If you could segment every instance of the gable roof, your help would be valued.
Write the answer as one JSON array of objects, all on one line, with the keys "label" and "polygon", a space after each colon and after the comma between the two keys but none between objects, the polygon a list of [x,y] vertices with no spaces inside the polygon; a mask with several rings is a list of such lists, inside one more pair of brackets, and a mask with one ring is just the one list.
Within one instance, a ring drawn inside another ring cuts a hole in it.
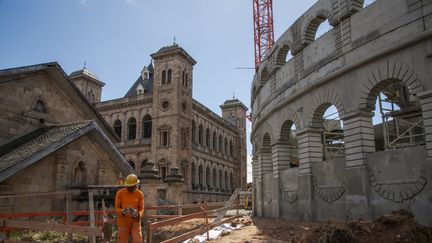
[{"label": "gable roof", "polygon": [[106,152],[114,163],[121,173],[125,175],[133,172],[132,168],[117,148],[105,134],[95,121],[84,121],[80,122],[44,127],[31,132],[16,139],[0,147],[0,183],[17,173],[26,168],[63,147],[85,135],[90,133],[94,135],[93,141],[97,142],[106,149]]},{"label": "gable roof", "polygon": [[17,79],[29,77],[36,75],[44,74],[53,81],[57,84],[64,93],[70,97],[74,104],[79,109],[87,115],[89,119],[95,120],[108,136],[113,140],[119,141],[118,137],[113,130],[103,118],[96,110],[94,106],[88,101],[78,88],[71,80],[61,67],[57,62],[49,62],[51,63],[46,63],[14,68],[0,70],[0,83],[4,82],[13,81]]}]

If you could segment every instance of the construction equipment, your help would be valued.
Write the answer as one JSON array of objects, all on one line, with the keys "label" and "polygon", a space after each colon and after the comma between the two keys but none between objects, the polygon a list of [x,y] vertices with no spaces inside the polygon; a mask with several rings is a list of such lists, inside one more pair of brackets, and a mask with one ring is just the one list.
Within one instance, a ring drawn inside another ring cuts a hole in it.
[{"label": "construction equipment", "polygon": [[272,0],[253,0],[253,10],[254,32],[254,39],[255,61],[255,70],[257,71],[258,67],[261,63],[263,59],[267,56],[269,51],[274,43],[274,38],[273,15]]}]

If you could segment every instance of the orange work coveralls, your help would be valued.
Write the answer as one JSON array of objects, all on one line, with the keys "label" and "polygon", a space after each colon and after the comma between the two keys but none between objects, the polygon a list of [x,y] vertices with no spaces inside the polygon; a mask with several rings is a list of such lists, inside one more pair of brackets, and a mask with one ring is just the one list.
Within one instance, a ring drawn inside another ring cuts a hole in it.
[{"label": "orange work coveralls", "polygon": [[[123,188],[116,192],[115,203],[115,209],[118,216],[118,243],[128,243],[129,234],[132,234],[132,242],[143,242],[142,236],[141,225],[141,219],[143,215],[144,211],[144,195],[140,190],[136,189],[132,192],[128,192],[127,188]],[[133,218],[129,215],[122,215],[122,209],[129,207],[138,210],[139,215],[138,218]]]}]

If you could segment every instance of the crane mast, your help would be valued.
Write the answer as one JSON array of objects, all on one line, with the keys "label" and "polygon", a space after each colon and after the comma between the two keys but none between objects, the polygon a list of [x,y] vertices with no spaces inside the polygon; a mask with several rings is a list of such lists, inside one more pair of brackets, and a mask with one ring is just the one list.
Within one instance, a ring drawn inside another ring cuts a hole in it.
[{"label": "crane mast", "polygon": [[269,51],[274,43],[273,13],[272,0],[253,0],[253,10],[254,32],[254,40],[255,62],[255,69],[257,70],[263,59],[267,56]]}]

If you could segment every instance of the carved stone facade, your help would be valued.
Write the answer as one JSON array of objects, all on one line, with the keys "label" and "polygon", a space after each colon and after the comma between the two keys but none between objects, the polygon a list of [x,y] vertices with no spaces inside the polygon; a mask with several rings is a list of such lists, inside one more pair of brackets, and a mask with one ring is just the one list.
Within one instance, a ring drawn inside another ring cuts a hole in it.
[{"label": "carved stone facade", "polygon": [[[149,159],[153,162],[160,175],[159,197],[170,201],[179,201],[168,196],[175,195],[170,188],[170,184],[164,182],[174,168],[178,169],[184,180],[183,186],[179,188],[177,193],[183,193],[182,201],[186,203],[205,200],[210,201],[216,201],[225,200],[236,187],[246,189],[246,128],[245,119],[247,108],[237,99],[228,100],[221,105],[222,118],[200,103],[192,98],[193,88],[193,67],[196,62],[184,49],[175,44],[161,49],[152,55],[153,63],[143,69],[137,80],[123,98],[94,103],[95,107],[108,124],[112,126],[120,141],[116,144],[138,174]],[[86,80],[90,85],[94,83],[93,77],[79,77],[72,75],[71,77],[80,89],[84,89]],[[95,91],[98,95],[101,90]]]}]

